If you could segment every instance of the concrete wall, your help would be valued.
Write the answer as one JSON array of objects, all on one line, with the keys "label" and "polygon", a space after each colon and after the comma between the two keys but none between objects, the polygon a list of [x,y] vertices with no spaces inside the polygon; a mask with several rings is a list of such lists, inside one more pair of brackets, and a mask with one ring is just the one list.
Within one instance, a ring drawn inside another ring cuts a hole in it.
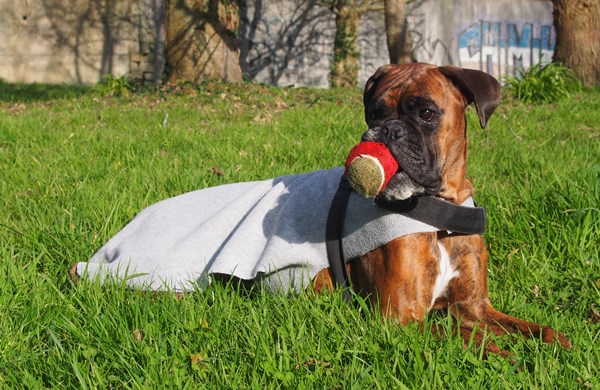
[{"label": "concrete wall", "polygon": [[[419,61],[443,65],[450,64],[485,71],[498,77],[503,74],[514,74],[539,62],[551,62],[555,44],[555,34],[552,17],[552,4],[550,0],[413,0],[408,7],[408,20],[415,58]],[[242,64],[248,75],[254,81],[277,85],[309,85],[326,87],[332,60],[334,33],[334,14],[314,1],[290,0],[283,2],[265,0],[252,2],[257,6],[248,6],[242,16],[244,44],[242,48]],[[369,12],[361,18],[358,46],[361,53],[359,83],[363,85],[371,74],[380,66],[389,62],[386,42],[383,12]]]},{"label": "concrete wall", "polygon": [[335,16],[330,10],[314,1],[298,0],[277,1],[273,0],[244,1],[245,5],[241,7],[241,27],[240,36],[243,37],[240,47],[240,62],[247,77],[254,81],[278,86],[295,85],[306,85],[326,87],[329,85],[329,72],[333,57],[333,45],[335,33]]},{"label": "concrete wall", "polygon": [[[164,0],[0,0],[0,59],[0,78],[13,82],[95,83],[105,74],[126,75],[133,79],[159,82],[164,69],[165,27]],[[496,76],[516,72],[540,61],[550,62],[555,44],[555,34],[552,19],[552,5],[550,0],[415,0],[409,3],[409,27],[417,60],[441,65],[450,64],[484,70]],[[332,60],[335,28],[333,12],[315,0],[246,0],[241,8],[240,62],[247,77],[252,81],[274,85],[314,86],[327,87]],[[362,17],[358,44],[361,54],[359,80],[361,86],[378,66],[389,63],[382,12],[371,12]]]},{"label": "concrete wall", "polygon": [[[280,86],[307,86],[328,87],[330,70],[332,65],[335,34],[335,16],[333,12],[316,1],[298,0],[278,1],[272,0],[258,1],[246,1],[246,6],[241,8],[241,36],[246,38],[241,43],[241,63],[246,75],[253,81]],[[361,86],[378,67],[389,62],[384,29],[383,12],[369,12],[361,18],[358,43],[358,48],[361,54],[360,60],[359,81]]]},{"label": "concrete wall", "polygon": [[134,78],[149,80],[160,79],[164,66],[164,0],[0,0],[0,51],[0,78],[13,82],[77,83],[88,84],[97,83],[105,73],[117,76],[129,74]]},{"label": "concrete wall", "polygon": [[420,61],[434,63],[439,65],[452,64],[467,68],[483,70],[495,76],[518,73],[522,68],[526,69],[539,62],[551,62],[556,40],[552,14],[552,2],[545,0],[533,0],[525,1],[503,0],[474,1],[468,0],[416,0],[409,5],[410,14],[408,18],[415,56]]}]

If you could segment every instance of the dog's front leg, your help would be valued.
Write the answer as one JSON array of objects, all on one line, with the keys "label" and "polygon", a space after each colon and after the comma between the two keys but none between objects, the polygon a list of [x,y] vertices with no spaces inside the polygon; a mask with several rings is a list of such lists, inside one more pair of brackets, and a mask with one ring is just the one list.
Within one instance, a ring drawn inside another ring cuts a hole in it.
[{"label": "dog's front leg", "polygon": [[352,262],[351,277],[353,288],[363,296],[368,298],[372,304],[379,305],[384,316],[404,325],[412,321],[422,321],[432,305],[432,290],[438,271],[437,259],[439,254],[435,233],[419,233],[398,238]]}]

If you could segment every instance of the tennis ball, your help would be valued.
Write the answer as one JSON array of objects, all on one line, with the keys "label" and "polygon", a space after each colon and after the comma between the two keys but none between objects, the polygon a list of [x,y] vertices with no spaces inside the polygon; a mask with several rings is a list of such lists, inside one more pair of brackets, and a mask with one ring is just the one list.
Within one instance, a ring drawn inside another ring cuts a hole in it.
[{"label": "tennis ball", "polygon": [[356,192],[366,197],[373,197],[379,194],[385,187],[391,178],[398,170],[398,164],[388,149],[383,143],[373,142],[361,142],[352,149],[349,154],[345,164],[346,172],[346,176],[352,187]]}]

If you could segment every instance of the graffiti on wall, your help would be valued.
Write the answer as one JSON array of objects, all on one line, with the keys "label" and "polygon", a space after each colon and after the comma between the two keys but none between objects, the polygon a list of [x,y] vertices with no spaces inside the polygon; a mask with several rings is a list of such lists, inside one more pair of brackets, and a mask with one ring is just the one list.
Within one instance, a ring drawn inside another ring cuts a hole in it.
[{"label": "graffiti on wall", "polygon": [[514,23],[506,23],[481,21],[473,24],[458,34],[458,45],[460,66],[468,68],[478,69],[497,76],[504,74],[518,75],[521,71],[539,63],[551,63],[555,45],[555,32],[552,25],[536,25],[528,22]]},{"label": "graffiti on wall", "polygon": [[441,65],[449,64],[453,64],[455,63],[451,54],[451,51],[447,44],[442,39],[424,35],[420,30],[410,30],[409,33],[412,40],[413,53],[418,60],[423,62]]}]

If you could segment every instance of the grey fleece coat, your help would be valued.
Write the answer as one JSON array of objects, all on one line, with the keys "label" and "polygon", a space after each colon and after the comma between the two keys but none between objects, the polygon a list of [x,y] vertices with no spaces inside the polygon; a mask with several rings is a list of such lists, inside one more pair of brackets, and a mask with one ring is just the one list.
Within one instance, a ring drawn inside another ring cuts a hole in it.
[{"label": "grey fleece coat", "polygon": [[[280,177],[269,180],[223,185],[183,194],[157,203],[146,208],[93,255],[89,261],[78,263],[77,270],[79,275],[104,282],[108,279],[125,280],[129,286],[139,289],[185,291],[204,288],[210,282],[211,274],[225,274],[248,280],[259,278],[268,289],[297,291],[305,287],[320,270],[328,267],[325,239],[325,228],[329,207],[343,174],[343,168],[337,168]],[[433,232],[439,229],[376,206],[373,201],[352,193],[349,200],[343,232],[343,249],[345,258],[349,260],[364,254],[398,237],[418,232]],[[463,205],[472,207],[474,202],[470,199]]]}]

